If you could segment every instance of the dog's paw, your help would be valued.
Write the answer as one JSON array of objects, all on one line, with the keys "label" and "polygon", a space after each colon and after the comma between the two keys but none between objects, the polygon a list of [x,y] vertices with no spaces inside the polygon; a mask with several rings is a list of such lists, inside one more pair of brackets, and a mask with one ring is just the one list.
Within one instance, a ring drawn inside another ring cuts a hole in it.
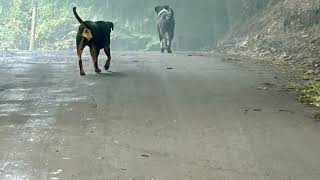
[{"label": "dog's paw", "polygon": [[110,66],[110,62],[107,62],[104,67],[106,71],[109,70]]},{"label": "dog's paw", "polygon": [[169,52],[171,55],[172,51],[173,50],[168,50],[168,54]]},{"label": "dog's paw", "polygon": [[165,49],[163,47],[161,50],[161,53],[164,53]]},{"label": "dog's paw", "polygon": [[110,67],[111,66],[106,64],[104,67],[106,71],[109,70]]},{"label": "dog's paw", "polygon": [[81,76],[85,76],[86,75],[85,72],[80,72],[80,73]]},{"label": "dog's paw", "polygon": [[101,71],[98,67],[97,69],[95,69],[96,74],[97,73],[101,73]]}]

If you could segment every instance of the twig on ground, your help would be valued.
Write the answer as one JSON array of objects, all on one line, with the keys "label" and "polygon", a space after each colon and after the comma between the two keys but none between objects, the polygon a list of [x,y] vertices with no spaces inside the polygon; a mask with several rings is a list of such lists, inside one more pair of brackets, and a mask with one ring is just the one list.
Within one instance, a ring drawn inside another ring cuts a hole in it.
[{"label": "twig on ground", "polygon": [[313,45],[316,41],[320,40],[320,37],[319,37],[315,39],[304,46],[300,51],[301,54],[305,49],[307,49],[312,43]]}]

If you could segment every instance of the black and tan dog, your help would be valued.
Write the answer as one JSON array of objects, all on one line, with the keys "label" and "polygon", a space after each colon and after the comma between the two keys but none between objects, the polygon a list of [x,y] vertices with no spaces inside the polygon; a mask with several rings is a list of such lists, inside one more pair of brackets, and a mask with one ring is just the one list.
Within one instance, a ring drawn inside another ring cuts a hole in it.
[{"label": "black and tan dog", "polygon": [[76,35],[77,54],[79,58],[79,63],[80,73],[81,75],[85,75],[85,74],[82,63],[82,57],[83,49],[87,46],[89,46],[91,55],[94,64],[95,72],[100,73],[101,71],[98,66],[98,57],[101,49],[105,49],[104,50],[108,58],[106,63],[105,65],[105,69],[108,70],[110,66],[111,59],[110,44],[110,35],[114,28],[114,24],[111,22],[99,21],[95,22],[89,21],[83,21],[78,14],[76,10],[76,7],[74,7],[73,12],[76,18],[79,22],[81,24],[78,30],[77,37]]},{"label": "black and tan dog", "polygon": [[159,34],[161,50],[162,54],[167,48],[168,53],[172,53],[172,40],[174,36],[175,26],[174,12],[172,8],[169,7],[171,6],[159,6],[155,7],[155,12],[156,12],[158,17],[157,22],[157,29]]}]

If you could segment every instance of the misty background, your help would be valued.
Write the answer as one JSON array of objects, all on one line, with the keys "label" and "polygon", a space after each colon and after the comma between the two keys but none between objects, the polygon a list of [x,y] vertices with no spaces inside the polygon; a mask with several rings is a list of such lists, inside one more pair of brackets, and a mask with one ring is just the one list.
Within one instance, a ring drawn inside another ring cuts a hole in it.
[{"label": "misty background", "polygon": [[115,30],[112,34],[112,48],[116,50],[159,50],[159,42],[156,29],[156,14],[153,7],[160,5],[169,5],[175,10],[176,26],[176,31],[173,46],[174,50],[197,51],[206,51],[216,46],[217,42],[231,29],[250,17],[250,15],[273,0],[163,0],[61,0],[57,1],[47,0],[0,0],[0,49],[6,48],[11,49],[27,50],[29,46],[32,16],[32,9],[36,6],[36,22],[35,49],[42,50],[50,50],[71,49],[75,49],[75,37],[79,24],[74,17],[72,13],[72,7],[77,6],[79,15],[85,20],[98,20],[113,21],[115,25]]}]

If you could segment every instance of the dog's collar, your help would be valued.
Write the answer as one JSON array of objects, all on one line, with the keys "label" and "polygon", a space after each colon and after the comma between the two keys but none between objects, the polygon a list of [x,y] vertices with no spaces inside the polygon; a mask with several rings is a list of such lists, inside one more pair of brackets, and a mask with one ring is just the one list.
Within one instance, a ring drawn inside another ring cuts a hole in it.
[{"label": "dog's collar", "polygon": [[164,9],[160,11],[158,15],[158,17],[165,12],[170,12],[168,10]]}]

